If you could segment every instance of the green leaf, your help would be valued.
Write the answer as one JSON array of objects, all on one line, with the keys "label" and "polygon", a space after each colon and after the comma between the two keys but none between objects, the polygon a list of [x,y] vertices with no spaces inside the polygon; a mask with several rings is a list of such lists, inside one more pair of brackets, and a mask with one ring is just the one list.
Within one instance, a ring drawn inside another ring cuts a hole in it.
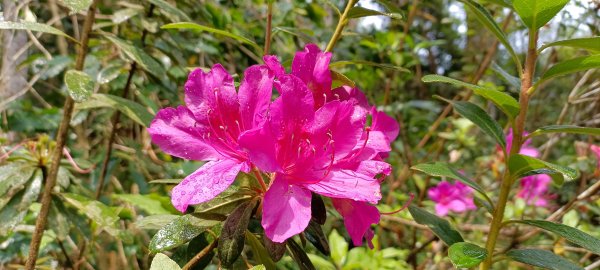
[{"label": "green leaf", "polygon": [[331,62],[329,66],[332,68],[335,67],[340,67],[348,65],[364,65],[376,67],[380,68],[385,69],[393,70],[402,72],[411,73],[408,69],[398,66],[389,64],[377,63],[368,61],[358,60],[352,60],[350,61],[343,61]]},{"label": "green leaf", "polygon": [[316,270],[315,266],[314,266],[306,253],[301,246],[296,243],[293,239],[288,239],[286,242],[288,247],[291,252],[292,257],[296,262],[301,270]]},{"label": "green leaf", "polygon": [[163,0],[149,0],[149,2],[153,4],[157,7],[158,7],[161,12],[162,13],[173,22],[186,21],[191,21],[191,20],[187,15],[187,14],[182,11],[169,3]]},{"label": "green leaf", "polygon": [[302,29],[291,27],[277,26],[279,27],[273,27],[273,36],[278,33],[281,32],[296,36],[306,43],[314,42],[314,31],[306,29]]},{"label": "green leaf", "polygon": [[[266,270],[269,269],[264,266],[264,265],[260,264],[262,265],[257,265],[252,267],[252,268],[249,269],[251,270]],[[275,269],[277,268],[272,268]]]},{"label": "green leaf", "polygon": [[472,0],[461,0],[471,11],[475,16],[475,18],[487,28],[498,40],[506,49],[509,53],[519,68],[521,65],[518,55],[515,52],[502,29],[498,25],[495,21],[490,13],[482,6],[476,2]]},{"label": "green leaf", "polygon": [[161,253],[157,253],[151,263],[150,270],[181,270],[181,269],[177,263],[169,258],[167,255]]},{"label": "green leaf", "polygon": [[505,7],[513,9],[512,8],[512,0],[486,0],[489,2]]},{"label": "green leaf", "polygon": [[0,232],[0,236],[5,236],[14,229],[14,227],[21,223],[25,217],[31,204],[35,202],[39,196],[43,180],[43,176],[41,170],[36,170],[33,175],[27,173],[27,180],[32,179],[32,181],[28,184],[24,190],[18,191],[16,195],[9,197],[10,201],[0,210]]},{"label": "green leaf", "polygon": [[65,74],[64,81],[70,96],[76,102],[82,102],[90,98],[93,92],[94,88],[94,82],[90,76],[84,72],[76,70],[68,70]]},{"label": "green leaf", "polygon": [[456,268],[469,268],[474,267],[480,264],[487,256],[487,250],[474,244],[466,242],[459,242],[454,244],[450,247],[448,251],[449,257],[452,262]]},{"label": "green leaf", "polygon": [[521,81],[519,78],[512,75],[507,72],[500,66],[494,62],[493,62],[491,68],[492,66],[493,71],[495,72],[507,82],[509,83],[509,84],[513,89],[513,91],[520,91],[521,85]]},{"label": "green leaf", "polygon": [[465,242],[459,232],[452,228],[449,222],[418,207],[411,205],[408,208],[413,218],[417,223],[425,225],[429,227],[436,236],[437,236],[449,246],[459,242]]},{"label": "green leaf", "polygon": [[596,136],[600,135],[600,128],[582,127],[571,125],[553,125],[549,126],[542,127],[531,133],[526,137],[528,138],[545,134],[554,133],[570,133],[577,134],[592,135],[596,135]]},{"label": "green leaf", "polygon": [[189,29],[201,31],[203,32],[207,32],[228,37],[243,43],[250,45],[259,50],[263,49],[253,41],[249,39],[239,35],[234,34],[230,32],[194,23],[190,22],[179,22],[177,23],[173,23],[161,26],[161,29]]},{"label": "green leaf", "polygon": [[515,261],[546,269],[557,270],[583,270],[584,268],[580,267],[565,259],[551,252],[546,250],[528,249],[518,249],[514,250],[510,250],[505,255]]},{"label": "green leaf", "polygon": [[322,253],[327,256],[331,255],[330,254],[330,249],[329,244],[325,235],[320,225],[316,222],[314,218],[309,222],[309,224],[304,232],[306,239],[310,242]]},{"label": "green leaf", "polygon": [[520,106],[517,100],[511,96],[503,92],[476,85],[463,82],[458,80],[443,76],[437,75],[427,75],[422,77],[422,81],[426,83],[438,82],[445,83],[449,83],[458,86],[467,88],[473,90],[474,93],[492,102],[509,117],[513,119],[517,116],[520,110]]},{"label": "green leaf", "polygon": [[266,249],[256,237],[250,231],[246,230],[245,235],[246,241],[252,249],[255,261],[256,261],[266,267],[266,269],[277,269],[277,268]]},{"label": "green leaf", "polygon": [[539,85],[541,82],[546,81],[552,78],[565,75],[583,70],[587,70],[595,68],[600,68],[600,54],[596,55],[592,55],[580,57],[560,62],[554,65],[545,72],[540,79],[535,85]]},{"label": "green leaf", "polygon": [[12,162],[0,167],[0,208],[14,195],[25,187],[25,185],[31,177],[36,169],[36,167],[29,163],[23,162]]},{"label": "green leaf", "polygon": [[487,195],[481,186],[478,185],[478,184],[459,172],[448,164],[439,162],[433,163],[423,163],[414,166],[410,168],[414,170],[420,171],[429,175],[439,177],[447,177],[461,182],[472,188],[484,196],[484,197],[490,205],[493,205],[492,201]]},{"label": "green leaf", "polygon": [[274,242],[267,237],[263,237],[263,243],[267,252],[272,259],[273,261],[278,262],[282,258],[285,253],[286,249],[286,244],[285,242],[281,243],[278,243]]},{"label": "green leaf", "polygon": [[524,224],[537,227],[548,231],[556,234],[564,238],[569,241],[578,245],[596,254],[600,254],[600,239],[581,231],[577,229],[563,224],[542,220],[515,220],[511,222]]},{"label": "green leaf", "polygon": [[347,255],[348,251],[348,244],[345,239],[341,236],[339,234],[334,228],[329,235],[329,240],[331,255],[332,260],[336,265],[341,266],[343,265]]},{"label": "green leaf", "polygon": [[510,173],[513,178],[517,178],[537,174],[549,174],[557,184],[561,184],[565,177],[568,181],[576,179],[579,175],[576,170],[566,167],[546,162],[526,155],[515,154],[510,156],[508,163]]},{"label": "green leaf", "polygon": [[116,96],[107,94],[94,94],[86,101],[78,104],[74,107],[78,110],[92,109],[102,107],[106,107],[116,109],[134,121],[143,126],[148,127],[153,118],[153,115],[149,113],[147,109],[141,105],[133,101]]},{"label": "green leaf", "polygon": [[74,14],[80,12],[86,11],[89,7],[92,4],[93,0],[60,0],[71,10],[70,14]]},{"label": "green leaf", "polygon": [[385,16],[389,17],[393,19],[401,19],[402,15],[398,13],[390,13],[369,9],[360,6],[356,6],[351,8],[347,15],[347,18],[351,19],[352,18],[358,18],[372,16]]},{"label": "green leaf", "polygon": [[166,72],[160,63],[153,58],[142,50],[119,38],[111,34],[107,33],[103,33],[105,37],[126,54],[130,58],[135,62],[142,68],[158,78],[162,78],[165,76]]},{"label": "green leaf", "polygon": [[581,49],[591,50],[594,54],[600,51],[600,36],[594,36],[596,37],[583,38],[579,38],[552,42],[544,45],[538,49],[538,52],[542,52],[546,48],[557,46],[563,46]]},{"label": "green leaf", "polygon": [[240,255],[244,248],[245,236],[252,213],[256,204],[256,200],[251,200],[251,201],[240,204],[227,218],[224,223],[218,242],[219,258],[223,266],[227,268],[233,265]]},{"label": "green leaf", "polygon": [[74,207],[91,220],[101,229],[113,236],[119,236],[119,214],[120,210],[116,210],[99,201],[91,200],[86,197],[77,194],[69,193],[60,194],[64,201]]},{"label": "green leaf", "polygon": [[464,101],[454,101],[443,99],[452,104],[455,110],[462,116],[466,118],[472,122],[479,127],[482,131],[490,136],[501,146],[505,149],[506,143],[505,136],[502,127],[493,119],[482,109],[478,106],[472,103]]},{"label": "green leaf", "polygon": [[155,215],[147,216],[137,220],[136,221],[135,223],[137,227],[141,229],[156,230],[163,228],[165,226],[170,223],[177,218],[181,216],[177,215],[166,215],[162,214],[164,215]]},{"label": "green leaf", "polygon": [[530,29],[535,31],[543,26],[551,20],[570,0],[517,0],[513,2],[513,6],[515,10],[526,26]]},{"label": "green leaf", "polygon": [[211,214],[218,214],[225,215],[230,213],[237,207],[242,203],[250,200],[257,195],[255,191],[247,189],[239,189],[231,188],[221,193],[218,196],[207,202],[196,205],[194,205],[194,213]]},{"label": "green leaf", "polygon": [[350,79],[344,75],[338,72],[331,70],[332,86],[332,88],[334,88],[345,85],[352,87],[355,87],[355,82]]},{"label": "green leaf", "polygon": [[149,250],[154,253],[172,249],[186,243],[207,229],[219,223],[218,221],[208,220],[203,220],[190,215],[185,215],[177,218],[159,230],[153,237],[148,246]]},{"label": "green leaf", "polygon": [[145,211],[151,215],[169,214],[172,213],[161,206],[161,202],[147,195],[135,194],[114,194],[113,197],[124,201],[130,203],[139,208]]},{"label": "green leaf", "polygon": [[77,40],[61,31],[49,25],[33,22],[24,21],[20,22],[0,21],[0,29],[9,30],[27,30],[52,34],[67,37],[73,41],[77,42]]}]

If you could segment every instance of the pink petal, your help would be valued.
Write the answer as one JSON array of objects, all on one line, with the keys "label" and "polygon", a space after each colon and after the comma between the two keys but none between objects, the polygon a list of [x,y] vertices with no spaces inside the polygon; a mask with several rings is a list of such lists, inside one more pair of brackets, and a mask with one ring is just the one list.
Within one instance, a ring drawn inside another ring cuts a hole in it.
[{"label": "pink petal", "polygon": [[336,209],[343,217],[345,226],[352,239],[355,246],[359,246],[362,245],[363,239],[370,230],[371,224],[378,224],[380,219],[380,214],[377,208],[364,202],[360,202],[349,199],[332,199],[333,204]]},{"label": "pink petal", "polygon": [[250,67],[245,71],[244,76],[239,88],[239,94],[240,110],[242,119],[243,129],[250,129],[258,126],[263,121],[271,99],[274,75],[266,66],[255,65]]},{"label": "pink petal", "polygon": [[284,68],[279,61],[276,55],[267,55],[263,57],[263,59],[267,67],[274,73],[275,77],[279,78],[280,77],[285,74],[285,70]]},{"label": "pink petal", "polygon": [[153,142],[159,146],[163,151],[171,155],[190,160],[213,160],[221,157],[213,148],[202,140],[202,133],[200,128],[196,127],[196,120],[190,111],[184,105],[177,108],[166,108],[159,111],[147,130],[151,136]]},{"label": "pink petal", "polygon": [[389,116],[386,113],[379,111],[378,112],[374,106],[371,111],[372,117],[372,130],[382,132],[386,137],[389,142],[393,142],[397,137],[399,133],[399,125],[397,121],[393,118]]},{"label": "pink petal", "polygon": [[239,145],[247,151],[250,161],[258,167],[261,171],[272,172],[279,171],[281,168],[277,160],[276,153],[276,140],[269,127],[266,125],[263,127],[247,131],[242,134],[238,140]]},{"label": "pink petal", "polygon": [[296,185],[291,185],[283,178],[278,175],[264,197],[262,223],[266,235],[274,242],[281,243],[287,239],[303,231],[307,227],[311,217],[311,193],[307,190]]},{"label": "pink petal", "polygon": [[467,206],[464,201],[458,200],[452,200],[446,205],[448,209],[452,210],[452,211],[460,213],[465,211],[467,210]]},{"label": "pink petal", "polygon": [[228,188],[235,179],[243,164],[236,160],[226,159],[225,160],[211,161],[205,164],[193,173],[187,177],[172,190],[172,203],[177,210],[183,212],[187,209],[188,205],[202,203],[212,199]]},{"label": "pink petal", "polygon": [[446,205],[444,205],[439,203],[435,205],[435,210],[437,215],[442,217],[447,215],[449,211],[449,210]]},{"label": "pink petal", "polygon": [[[315,183],[303,184],[306,188],[316,193],[333,198],[344,198],[369,202],[375,204],[381,199],[380,184],[376,179],[360,173],[350,170],[330,171],[323,179]],[[322,177],[328,172],[324,171],[317,171],[313,177],[313,179],[320,179],[317,177]]]},{"label": "pink petal", "polygon": [[519,154],[526,155],[524,156],[538,157],[540,156],[540,152],[535,148],[526,146],[521,148]]},{"label": "pink petal", "polygon": [[280,84],[275,86],[280,93],[280,97],[271,104],[270,111],[271,120],[269,121],[272,129],[275,135],[278,139],[285,135],[290,135],[301,130],[304,124],[312,120],[314,116],[314,102],[312,94],[301,80],[292,75],[285,75],[280,78]]},{"label": "pink petal", "polygon": [[366,110],[367,110],[369,106],[368,101],[364,93],[359,89],[355,87],[346,86],[342,86],[332,90],[333,94],[338,96],[339,100],[345,101],[349,101],[353,104],[358,106]]},{"label": "pink petal", "polygon": [[322,52],[315,44],[307,44],[304,51],[297,52],[292,62],[292,74],[298,77],[308,85],[310,89],[314,94],[316,108],[322,106],[326,100],[325,96],[331,96],[331,85],[332,81],[329,66],[330,61],[332,54],[329,52]]}]

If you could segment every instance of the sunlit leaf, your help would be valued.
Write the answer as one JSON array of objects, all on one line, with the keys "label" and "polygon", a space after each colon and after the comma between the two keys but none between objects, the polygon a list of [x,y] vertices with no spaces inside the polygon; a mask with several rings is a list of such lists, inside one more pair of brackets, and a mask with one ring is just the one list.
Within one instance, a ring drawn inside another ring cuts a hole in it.
[{"label": "sunlit leaf", "polygon": [[231,33],[231,32],[218,29],[190,22],[179,22],[177,23],[173,23],[161,26],[162,29],[188,29],[202,31],[224,36],[234,39],[241,42],[252,46],[259,50],[262,48],[251,40],[242,36]]},{"label": "sunlit leaf", "polygon": [[375,10],[369,9],[360,6],[356,6],[352,8],[351,8],[347,15],[347,18],[358,18],[372,16],[384,16],[389,17],[393,19],[401,19],[402,15],[398,13],[393,13],[383,12]]},{"label": "sunlit leaf", "polygon": [[186,13],[177,8],[166,1],[162,0],[147,0],[151,3],[158,7],[158,8],[161,12],[162,13],[173,22],[186,21],[191,21],[191,20],[187,15]]},{"label": "sunlit leaf", "polygon": [[524,224],[537,227],[553,233],[558,235],[573,243],[574,243],[596,254],[600,254],[600,239],[593,236],[575,228],[562,224],[548,221],[544,220],[515,220],[511,222]]},{"label": "sunlit leaf", "polygon": [[70,13],[72,14],[80,12],[86,11],[89,7],[92,4],[93,0],[60,0],[70,9]]},{"label": "sunlit leaf", "polygon": [[172,249],[186,243],[207,229],[219,223],[218,221],[200,219],[190,215],[185,215],[177,218],[159,230],[153,237],[148,246],[149,250],[152,252],[160,252]]},{"label": "sunlit leaf", "polygon": [[532,137],[552,133],[565,133],[578,134],[591,135],[600,136],[600,128],[585,127],[581,127],[572,125],[550,125],[552,126],[547,126],[539,128],[533,132],[526,137]]},{"label": "sunlit leaf", "polygon": [[449,246],[459,242],[465,242],[459,232],[452,228],[449,222],[418,207],[411,205],[408,208],[413,218],[417,223],[425,225],[430,228],[435,235],[436,235]]},{"label": "sunlit leaf", "polygon": [[449,247],[448,254],[451,261],[457,269],[464,268],[471,268],[476,266],[480,264],[487,256],[487,250],[474,244],[466,242],[458,242]]},{"label": "sunlit leaf", "polygon": [[143,126],[148,127],[154,116],[148,112],[148,110],[141,105],[135,102],[117,96],[106,94],[93,94],[87,101],[80,103],[76,105],[76,109],[81,110],[91,109],[103,107],[106,107],[118,110],[125,115],[134,121]]},{"label": "sunlit leaf", "polygon": [[600,52],[600,35],[595,37],[583,38],[578,38],[558,41],[552,42],[544,45],[537,50],[540,52],[547,48],[557,46],[562,46],[576,48],[589,50],[596,54]]},{"label": "sunlit leaf", "polygon": [[515,154],[510,156],[508,163],[509,170],[512,177],[517,178],[537,174],[549,174],[557,184],[562,184],[562,179],[573,180],[578,178],[579,174],[576,170],[566,167],[546,162],[533,157],[519,154]]},{"label": "sunlit leaf", "polygon": [[120,49],[130,58],[137,63],[140,67],[149,72],[153,75],[159,78],[163,78],[166,73],[164,69],[161,64],[149,55],[142,50],[127,42],[111,34],[105,33],[104,34],[105,37],[114,44]]},{"label": "sunlit leaf", "polygon": [[517,249],[515,250],[511,250],[506,253],[506,256],[515,261],[527,264],[545,269],[558,270],[583,270],[584,268],[580,267],[565,259],[551,252],[546,250],[528,249]]},{"label": "sunlit leaf", "polygon": [[181,270],[180,266],[174,261],[169,258],[168,256],[161,253],[157,253],[151,263],[150,270]]},{"label": "sunlit leaf", "polygon": [[552,78],[569,74],[580,71],[587,70],[595,68],[600,68],[600,54],[596,55],[592,55],[580,57],[560,62],[554,65],[545,72],[540,79],[536,84],[537,85]]},{"label": "sunlit leaf", "polygon": [[540,28],[550,21],[570,0],[513,0],[513,6],[515,10],[521,19],[527,27],[533,30],[536,30]]},{"label": "sunlit leaf", "polygon": [[61,31],[49,25],[34,22],[24,21],[20,22],[0,21],[0,29],[11,30],[28,30],[36,32],[42,32],[62,36],[66,37],[76,42],[78,41]]},{"label": "sunlit leaf", "polygon": [[93,92],[94,88],[94,82],[89,75],[81,71],[75,70],[68,70],[65,74],[64,81],[70,96],[76,102],[82,102],[90,98]]}]

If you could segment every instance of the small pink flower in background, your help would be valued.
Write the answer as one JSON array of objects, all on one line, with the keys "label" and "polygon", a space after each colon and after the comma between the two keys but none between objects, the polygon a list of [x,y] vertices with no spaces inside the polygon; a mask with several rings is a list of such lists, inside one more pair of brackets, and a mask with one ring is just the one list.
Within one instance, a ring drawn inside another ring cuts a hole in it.
[{"label": "small pink flower in background", "polygon": [[516,197],[524,199],[527,205],[532,205],[537,206],[544,207],[548,206],[549,202],[554,196],[547,194],[549,186],[552,181],[551,177],[545,174],[539,174],[525,177],[521,179],[520,188]]},{"label": "small pink flower in background", "polygon": [[595,154],[598,164],[597,166],[600,170],[600,146],[595,145],[591,145],[590,148],[590,150]]},{"label": "small pink flower in background", "polygon": [[[541,155],[538,149],[532,146],[531,145],[531,139],[530,139],[528,140],[527,140],[523,143],[519,153],[520,154],[537,158]],[[511,128],[506,136],[506,151],[509,152],[512,146],[513,136],[513,131]],[[529,133],[525,132],[524,131],[523,136],[527,136]]]},{"label": "small pink flower in background", "polygon": [[459,213],[476,209],[476,207],[473,201],[473,190],[464,184],[457,181],[453,184],[447,181],[443,181],[428,190],[428,195],[430,199],[436,203],[435,208],[436,214],[440,216],[446,216],[450,211]]}]

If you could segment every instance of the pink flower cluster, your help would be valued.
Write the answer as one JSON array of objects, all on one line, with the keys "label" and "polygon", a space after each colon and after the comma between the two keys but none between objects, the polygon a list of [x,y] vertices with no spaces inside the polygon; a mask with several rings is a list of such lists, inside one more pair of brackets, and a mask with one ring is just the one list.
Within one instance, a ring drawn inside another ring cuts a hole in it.
[{"label": "pink flower cluster", "polygon": [[[265,65],[253,65],[246,70],[237,91],[232,76],[218,63],[207,74],[198,68],[191,73],[185,86],[185,106],[160,109],[148,130],[154,143],[167,153],[184,159],[207,161],[202,167],[187,177],[172,190],[172,204],[183,213],[189,205],[209,201],[229,187],[240,171],[247,173],[255,169],[270,176],[269,188],[264,195],[261,222],[267,236],[275,242],[281,242],[305,230],[311,218],[311,192],[332,198],[333,205],[344,218],[345,225],[355,244],[360,246],[365,237],[369,243],[373,235],[369,225],[379,223],[380,214],[374,205],[381,199],[380,184],[382,177],[391,174],[391,166],[382,159],[391,150],[390,144],[398,135],[399,127],[394,119],[370,106],[360,89],[344,86],[333,89],[329,66],[332,53],[322,52],[316,45],[308,44],[303,51],[297,52],[292,62],[291,73],[288,74],[275,56],[264,56]],[[278,97],[271,102],[273,87],[277,90]],[[367,116],[371,117],[371,125],[367,126]]]},{"label": "pink flower cluster", "polygon": [[451,211],[459,213],[476,209],[476,207],[473,201],[473,190],[469,187],[462,183],[457,181],[453,184],[447,181],[443,181],[428,190],[428,195],[430,199],[436,203],[435,208],[436,214],[440,216],[446,216]]}]

